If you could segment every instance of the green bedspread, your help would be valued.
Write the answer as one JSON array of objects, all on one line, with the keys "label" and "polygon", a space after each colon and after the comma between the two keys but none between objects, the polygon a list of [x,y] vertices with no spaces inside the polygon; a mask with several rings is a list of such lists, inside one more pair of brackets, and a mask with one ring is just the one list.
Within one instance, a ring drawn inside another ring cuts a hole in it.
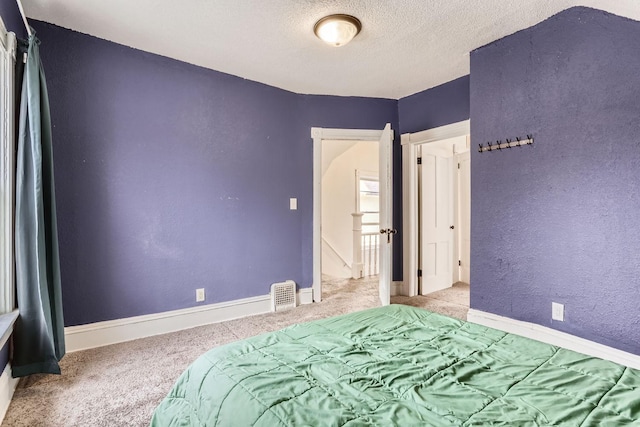
[{"label": "green bedspread", "polygon": [[640,371],[503,332],[407,306],[393,305],[294,326],[216,348],[201,356],[184,372],[166,398],[154,412],[152,426],[463,426],[505,425],[510,426],[640,426]]}]

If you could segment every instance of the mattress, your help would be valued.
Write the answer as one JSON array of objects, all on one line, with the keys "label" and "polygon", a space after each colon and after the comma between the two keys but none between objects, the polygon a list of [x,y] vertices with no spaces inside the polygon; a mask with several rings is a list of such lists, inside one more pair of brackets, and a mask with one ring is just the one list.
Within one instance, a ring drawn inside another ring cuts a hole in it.
[{"label": "mattress", "polygon": [[151,426],[478,426],[491,425],[526,426],[615,426],[640,425],[640,371],[543,343],[412,307],[392,305],[293,326],[212,349],[196,360],[180,377],[168,395],[155,410]]}]

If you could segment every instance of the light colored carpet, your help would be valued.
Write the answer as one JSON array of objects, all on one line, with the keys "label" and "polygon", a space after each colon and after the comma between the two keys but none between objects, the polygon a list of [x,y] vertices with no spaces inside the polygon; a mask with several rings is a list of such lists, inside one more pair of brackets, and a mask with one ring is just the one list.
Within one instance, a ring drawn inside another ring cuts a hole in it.
[{"label": "light colored carpet", "polygon": [[[37,375],[21,380],[3,423],[2,427],[17,426],[148,426],[153,410],[166,395],[178,376],[199,356],[210,348],[262,333],[277,330],[293,324],[365,309],[378,306],[377,277],[356,280],[326,279],[323,286],[323,299],[321,303],[302,306],[292,310],[260,315],[94,349],[67,354],[61,362],[62,375]],[[454,317],[465,319],[469,304],[469,286],[459,282],[451,288],[425,297],[393,297],[391,302],[421,307]]]}]

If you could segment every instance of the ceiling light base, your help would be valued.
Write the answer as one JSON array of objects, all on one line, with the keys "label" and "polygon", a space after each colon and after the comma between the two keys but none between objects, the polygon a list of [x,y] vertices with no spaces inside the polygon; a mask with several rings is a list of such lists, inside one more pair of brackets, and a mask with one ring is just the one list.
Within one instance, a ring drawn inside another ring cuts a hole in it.
[{"label": "ceiling light base", "polygon": [[358,19],[350,15],[340,14],[335,14],[324,17],[317,22],[314,27],[314,32],[316,36],[328,44],[337,47],[343,46],[351,41],[362,29],[362,24]]}]

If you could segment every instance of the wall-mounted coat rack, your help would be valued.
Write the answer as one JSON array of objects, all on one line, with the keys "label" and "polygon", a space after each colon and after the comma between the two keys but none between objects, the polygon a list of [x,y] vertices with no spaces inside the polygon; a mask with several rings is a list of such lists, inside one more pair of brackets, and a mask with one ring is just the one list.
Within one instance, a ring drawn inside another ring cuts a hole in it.
[{"label": "wall-mounted coat rack", "polygon": [[504,141],[499,140],[494,143],[490,142],[487,142],[486,145],[480,143],[478,151],[481,153],[487,151],[494,151],[498,150],[509,149],[513,147],[519,147],[527,145],[533,145],[534,141],[533,135],[527,135],[527,139],[522,139],[518,137],[514,140],[508,139],[508,138]]}]

